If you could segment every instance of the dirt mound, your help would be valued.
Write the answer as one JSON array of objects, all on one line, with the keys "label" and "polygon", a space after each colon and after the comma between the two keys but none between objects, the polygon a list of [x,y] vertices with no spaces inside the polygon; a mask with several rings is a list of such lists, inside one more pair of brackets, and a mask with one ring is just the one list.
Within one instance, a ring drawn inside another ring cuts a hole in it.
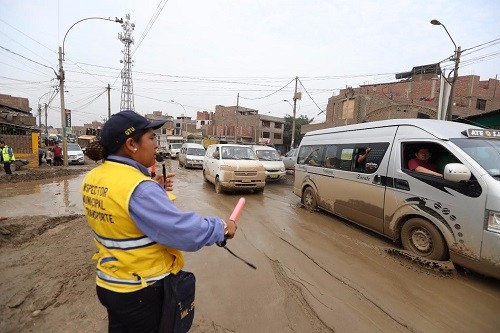
[{"label": "dirt mound", "polygon": [[86,165],[78,167],[74,166],[62,167],[41,167],[38,169],[29,169],[17,171],[10,175],[2,174],[0,176],[0,184],[5,183],[11,183],[26,182],[51,178],[58,179],[62,177],[80,174],[89,170],[96,166],[95,164],[91,165]]}]

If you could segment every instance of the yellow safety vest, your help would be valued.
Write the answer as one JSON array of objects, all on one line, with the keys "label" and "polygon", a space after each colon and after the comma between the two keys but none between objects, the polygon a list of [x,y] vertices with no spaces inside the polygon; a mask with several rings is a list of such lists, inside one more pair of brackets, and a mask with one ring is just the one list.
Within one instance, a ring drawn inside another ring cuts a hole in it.
[{"label": "yellow safety vest", "polygon": [[2,147],[2,160],[6,162],[13,161],[15,161],[15,157],[13,153],[12,156],[10,156],[9,151],[10,146],[9,148],[7,145],[4,145],[3,149]]},{"label": "yellow safety vest", "polygon": [[106,160],[102,165],[90,171],[86,176],[82,185],[83,204],[87,220],[94,233],[94,240],[99,252],[92,258],[97,260],[97,269],[96,284],[106,289],[118,292],[131,292],[139,290],[172,273],[176,273],[181,270],[184,264],[184,257],[181,251],[156,243],[141,231],[131,219],[129,211],[129,201],[134,190],[142,181],[153,181],[133,166]]}]

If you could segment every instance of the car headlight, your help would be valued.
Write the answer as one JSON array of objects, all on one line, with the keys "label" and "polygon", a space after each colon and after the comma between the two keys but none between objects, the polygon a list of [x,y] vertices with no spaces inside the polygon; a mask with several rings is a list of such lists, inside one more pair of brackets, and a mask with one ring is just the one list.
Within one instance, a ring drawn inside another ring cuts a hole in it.
[{"label": "car headlight", "polygon": [[280,171],[283,172],[285,171],[285,167],[284,166],[280,168]]},{"label": "car headlight", "polygon": [[498,233],[500,233],[500,212],[498,212],[490,211],[489,213],[487,230],[490,231]]}]

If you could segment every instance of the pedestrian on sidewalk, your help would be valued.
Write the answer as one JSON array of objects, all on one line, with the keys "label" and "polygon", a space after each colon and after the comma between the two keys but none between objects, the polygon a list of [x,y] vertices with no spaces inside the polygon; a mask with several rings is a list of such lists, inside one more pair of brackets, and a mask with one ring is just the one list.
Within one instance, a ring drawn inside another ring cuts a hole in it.
[{"label": "pedestrian on sidewalk", "polygon": [[15,161],[15,157],[12,148],[7,145],[6,144],[4,140],[0,140],[0,144],[1,154],[5,172],[7,174],[12,174],[11,167],[11,163]]},{"label": "pedestrian on sidewalk", "polygon": [[45,160],[48,165],[52,166],[52,163],[54,155],[52,151],[52,148],[49,147],[46,151],[45,154]]},{"label": "pedestrian on sidewalk", "polygon": [[59,166],[63,164],[62,153],[62,149],[59,145],[58,142],[55,142],[55,144],[52,150],[54,156],[53,158],[54,166]]}]

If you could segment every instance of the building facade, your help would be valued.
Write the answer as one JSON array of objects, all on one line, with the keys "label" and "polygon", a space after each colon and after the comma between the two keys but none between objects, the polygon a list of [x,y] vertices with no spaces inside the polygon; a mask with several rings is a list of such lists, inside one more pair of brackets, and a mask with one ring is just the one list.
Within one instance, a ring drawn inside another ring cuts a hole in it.
[{"label": "building facade", "polygon": [[32,115],[28,98],[16,97],[9,95],[0,94],[0,138],[5,141],[8,146],[12,147],[16,158],[25,159],[30,160],[29,167],[38,167],[38,155],[39,129],[36,123],[36,117]]},{"label": "building facade", "polygon": [[[341,89],[339,95],[329,98],[327,108],[326,119],[324,123],[306,125],[301,127],[301,134],[312,130],[386,119],[407,118],[428,118],[437,119],[437,114],[440,88],[439,75],[430,73],[411,75],[408,79],[401,81],[361,86],[357,88],[351,88]],[[456,82],[452,110],[453,119],[469,117],[496,110],[500,108],[500,81],[495,79],[481,81],[478,75],[459,76]]]},{"label": "building facade", "polygon": [[258,144],[271,145],[279,149],[283,144],[284,120],[283,118],[259,114],[257,110],[252,109],[239,106],[228,106],[216,105],[211,123],[207,125],[204,131],[207,137],[216,137],[223,141],[240,143],[245,144]]}]

